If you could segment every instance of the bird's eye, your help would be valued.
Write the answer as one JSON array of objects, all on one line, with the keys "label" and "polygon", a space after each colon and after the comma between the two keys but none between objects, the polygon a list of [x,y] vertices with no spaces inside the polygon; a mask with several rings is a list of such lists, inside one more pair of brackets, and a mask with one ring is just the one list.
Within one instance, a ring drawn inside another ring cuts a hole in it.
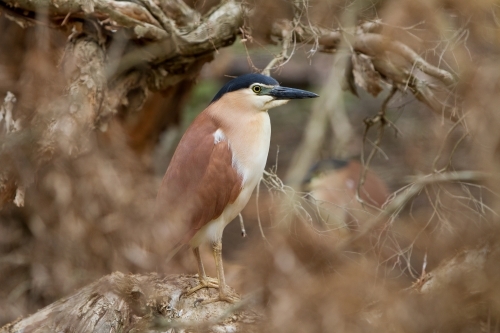
[{"label": "bird's eye", "polygon": [[256,85],[252,87],[252,91],[255,93],[260,93],[262,91],[262,87],[258,85]]}]

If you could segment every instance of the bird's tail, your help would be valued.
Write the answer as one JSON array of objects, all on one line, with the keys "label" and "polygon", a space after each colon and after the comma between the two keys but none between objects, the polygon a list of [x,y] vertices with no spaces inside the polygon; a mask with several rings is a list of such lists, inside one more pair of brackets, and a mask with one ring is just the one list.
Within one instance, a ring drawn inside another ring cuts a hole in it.
[{"label": "bird's tail", "polygon": [[166,259],[165,258],[165,263],[167,263],[182,249],[186,247],[189,247],[189,244],[184,243],[180,242],[169,252]]}]

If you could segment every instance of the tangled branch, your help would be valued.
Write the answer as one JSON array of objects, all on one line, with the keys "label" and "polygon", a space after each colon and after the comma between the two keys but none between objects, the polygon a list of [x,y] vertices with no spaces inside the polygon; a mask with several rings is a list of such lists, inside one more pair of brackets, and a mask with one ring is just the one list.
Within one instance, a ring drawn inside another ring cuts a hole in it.
[{"label": "tangled branch", "polygon": [[[293,35],[296,42],[317,45],[320,52],[336,53],[342,39],[348,40],[351,51],[350,65],[346,71],[346,80],[351,91],[356,94],[354,82],[376,97],[382,90],[383,85],[395,86],[402,92],[410,91],[416,98],[425,104],[433,111],[455,122],[460,118],[458,106],[446,104],[442,98],[436,97],[443,95],[453,95],[453,89],[457,82],[455,77],[449,72],[433,65],[426,61],[407,45],[377,33],[380,29],[380,22],[365,22],[353,30],[329,30],[302,24],[294,25],[289,21],[279,21],[273,25],[272,33],[275,38],[286,41],[284,36]],[[422,79],[415,74],[417,70],[426,75],[429,79]]]}]

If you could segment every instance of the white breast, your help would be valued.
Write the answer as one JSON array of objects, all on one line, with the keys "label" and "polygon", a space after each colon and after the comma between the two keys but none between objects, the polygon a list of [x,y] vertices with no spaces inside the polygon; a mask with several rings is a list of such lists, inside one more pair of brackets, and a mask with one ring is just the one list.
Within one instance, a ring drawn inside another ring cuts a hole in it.
[{"label": "white breast", "polygon": [[243,189],[249,188],[251,193],[254,189],[261,177],[266,164],[269,150],[271,130],[269,115],[265,112],[261,112],[254,118],[256,118],[239,132],[229,133],[228,139],[233,153],[233,164],[243,179]]}]

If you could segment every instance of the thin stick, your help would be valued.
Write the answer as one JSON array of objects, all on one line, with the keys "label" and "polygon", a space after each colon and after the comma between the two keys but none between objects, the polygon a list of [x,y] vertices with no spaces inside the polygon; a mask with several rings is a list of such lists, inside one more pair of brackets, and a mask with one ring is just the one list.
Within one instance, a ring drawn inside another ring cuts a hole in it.
[{"label": "thin stick", "polygon": [[[361,199],[360,192],[363,188],[366,178],[369,166],[377,150],[376,148],[380,149],[380,145],[383,135],[385,126],[387,122],[385,117],[386,113],[387,106],[390,101],[398,90],[396,86],[393,86],[390,93],[383,102],[381,107],[381,111],[373,118],[366,120],[365,121],[366,126],[363,138],[363,142],[366,142],[368,132],[371,126],[377,122],[380,123],[378,136],[374,143],[374,147],[371,151],[365,163],[364,157],[364,153],[362,149],[361,160],[363,168],[361,172],[361,176],[356,191],[356,197],[357,201],[364,205],[368,203]],[[373,205],[369,204],[370,207],[377,208]]]},{"label": "thin stick", "polygon": [[238,214],[240,222],[241,232],[242,237],[246,237],[247,235],[244,225],[244,221],[241,213]]},{"label": "thin stick", "polygon": [[260,186],[261,183],[263,178],[261,176],[261,178],[258,183],[257,187],[256,198],[256,202],[257,214],[258,224],[262,238],[267,241],[267,239],[265,235],[263,230],[261,221],[260,216],[259,202]]}]

